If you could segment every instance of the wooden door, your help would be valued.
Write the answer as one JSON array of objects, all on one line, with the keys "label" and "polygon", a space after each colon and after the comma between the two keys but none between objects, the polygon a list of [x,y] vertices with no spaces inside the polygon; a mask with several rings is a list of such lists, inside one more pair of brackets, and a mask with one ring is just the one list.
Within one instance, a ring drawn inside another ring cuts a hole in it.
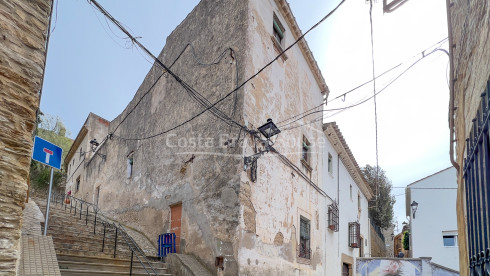
[{"label": "wooden door", "polygon": [[171,207],[171,227],[170,232],[176,234],[176,253],[180,253],[180,247],[181,227],[182,207],[182,203],[177,203],[179,204],[173,205]]}]

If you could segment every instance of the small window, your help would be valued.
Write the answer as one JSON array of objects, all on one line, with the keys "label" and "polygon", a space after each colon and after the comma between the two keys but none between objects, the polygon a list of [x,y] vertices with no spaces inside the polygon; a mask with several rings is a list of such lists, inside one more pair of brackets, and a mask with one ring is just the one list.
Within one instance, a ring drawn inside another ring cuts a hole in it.
[{"label": "small window", "polygon": [[306,162],[308,164],[310,164],[310,145],[311,145],[308,140],[305,136],[303,136],[302,147],[302,160]]},{"label": "small window", "polygon": [[74,166],[74,161],[75,161],[73,158],[72,163]]},{"label": "small window", "polygon": [[336,232],[340,231],[339,230],[339,210],[337,205],[335,202],[328,206],[328,228],[333,231]]},{"label": "small window", "polygon": [[360,224],[357,222],[350,222],[349,225],[349,247],[354,248],[359,248],[361,245],[360,228]]},{"label": "small window", "polygon": [[274,12],[273,19],[273,33],[274,37],[281,47],[283,46],[284,36],[285,30],[283,26],[279,20],[275,13]]},{"label": "small window", "polygon": [[333,163],[332,165],[333,160],[332,156],[329,152],[328,155],[328,171],[329,173],[333,173]]},{"label": "small window", "polygon": [[298,256],[302,258],[310,259],[311,255],[310,244],[310,221],[307,219],[301,216],[300,219],[300,237],[299,252]]},{"label": "small window", "polygon": [[351,183],[350,188],[350,199],[353,200],[353,188]]},{"label": "small window", "polygon": [[76,180],[76,188],[75,192],[78,192],[80,188],[80,176],[78,176]]},{"label": "small window", "polygon": [[361,210],[361,197],[359,193],[357,199],[358,205],[358,209],[360,213]]},{"label": "small window", "polygon": [[83,155],[82,148],[80,148],[80,152],[79,161],[82,157],[82,153]]},{"label": "small window", "polygon": [[134,152],[132,152],[128,155],[127,160],[127,177],[129,178],[131,177],[133,172],[134,156]]},{"label": "small window", "polygon": [[445,247],[452,247],[456,246],[457,242],[457,236],[455,235],[444,235],[443,238],[443,243]]}]

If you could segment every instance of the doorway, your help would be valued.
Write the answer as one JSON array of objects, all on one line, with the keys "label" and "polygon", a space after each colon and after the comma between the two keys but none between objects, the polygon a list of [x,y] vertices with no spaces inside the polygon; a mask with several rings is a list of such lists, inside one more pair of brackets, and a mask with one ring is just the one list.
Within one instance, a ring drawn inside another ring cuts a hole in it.
[{"label": "doorway", "polygon": [[180,246],[181,228],[182,208],[182,203],[180,203],[170,206],[171,210],[171,224],[170,231],[171,233],[175,233],[176,237],[175,244],[176,242],[176,253],[180,253]]},{"label": "doorway", "polygon": [[343,263],[342,268],[342,276],[349,276],[349,264],[345,263]]},{"label": "doorway", "polygon": [[100,185],[96,187],[95,200],[95,205],[98,207],[99,198],[100,192]]}]

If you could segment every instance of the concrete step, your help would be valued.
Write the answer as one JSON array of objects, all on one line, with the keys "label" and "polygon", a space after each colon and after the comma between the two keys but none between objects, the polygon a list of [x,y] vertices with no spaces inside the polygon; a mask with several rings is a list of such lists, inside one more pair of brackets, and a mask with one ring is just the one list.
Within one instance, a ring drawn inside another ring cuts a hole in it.
[{"label": "concrete step", "polygon": [[[105,263],[109,264],[122,265],[129,265],[130,263],[130,257],[126,258],[122,258],[118,257],[119,258],[105,257],[82,256],[81,256],[74,254],[57,254],[58,261],[59,260],[66,261],[81,262],[85,262],[105,264]],[[157,262],[149,260],[149,261],[153,267],[162,268],[167,268],[167,265],[165,263],[157,261]]]},{"label": "concrete step", "polygon": [[[98,263],[85,262],[65,261],[58,261],[59,266],[63,269],[82,270],[91,270],[121,272],[129,272],[130,270],[131,263],[120,264]],[[132,266],[132,273],[145,273],[150,272],[150,273],[154,271],[160,275],[167,273],[167,268],[159,268],[153,267],[153,271],[150,267],[145,266],[147,270],[136,260],[134,260]]]},{"label": "concrete step", "polygon": [[[117,275],[130,275],[129,271],[127,272],[120,272],[93,270],[85,270],[65,269],[60,269],[61,275],[64,276],[70,276],[85,275],[96,276]],[[141,276],[156,275],[154,274],[149,274],[145,272],[146,273],[132,273],[132,275],[137,276]],[[164,276],[172,276],[172,274],[160,274],[160,273],[157,275]]]},{"label": "concrete step", "polygon": [[[101,257],[112,258],[113,256],[113,251],[109,250],[104,250],[104,252],[96,251],[78,250],[66,248],[62,248],[58,247],[55,244],[55,250],[57,255],[64,254],[75,255],[84,256]],[[116,258],[121,258],[125,259],[130,258],[130,253],[128,252],[118,252],[120,251],[116,252]]]}]

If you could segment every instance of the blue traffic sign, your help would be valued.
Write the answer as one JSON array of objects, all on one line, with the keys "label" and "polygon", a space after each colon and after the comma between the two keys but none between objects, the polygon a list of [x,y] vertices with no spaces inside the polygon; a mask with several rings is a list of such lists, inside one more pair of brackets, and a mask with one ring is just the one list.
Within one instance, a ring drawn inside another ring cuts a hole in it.
[{"label": "blue traffic sign", "polygon": [[34,140],[34,147],[33,152],[32,159],[57,169],[61,169],[62,148],[47,141],[37,136],[36,136]]}]

